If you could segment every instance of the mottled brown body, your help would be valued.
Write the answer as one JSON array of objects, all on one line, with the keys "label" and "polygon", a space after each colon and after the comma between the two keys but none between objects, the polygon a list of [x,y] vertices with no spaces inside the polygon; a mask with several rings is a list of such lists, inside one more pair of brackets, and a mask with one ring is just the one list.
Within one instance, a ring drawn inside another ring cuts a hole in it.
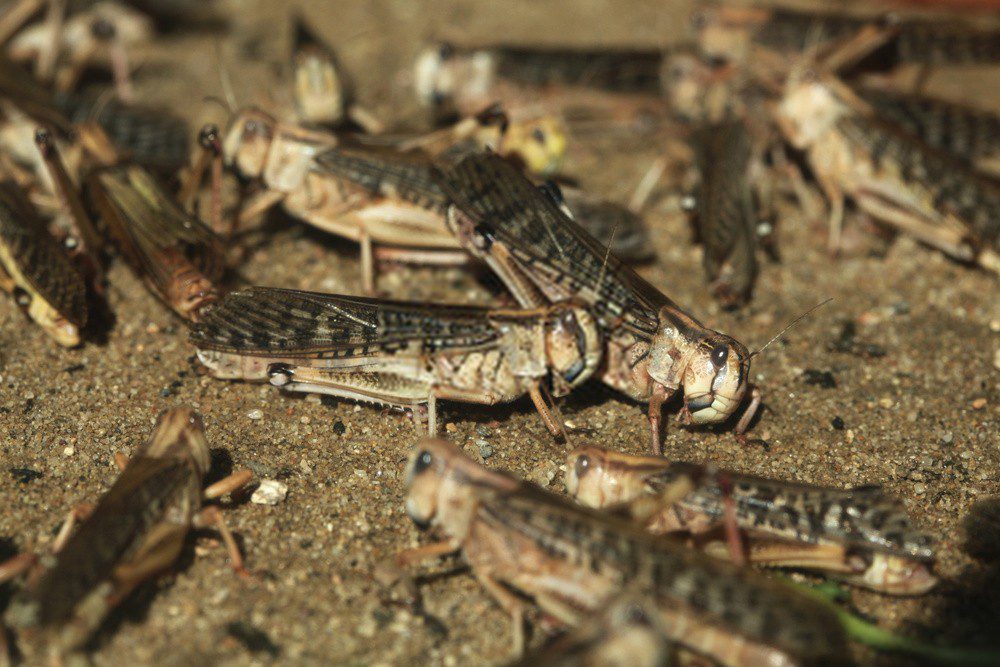
[{"label": "mottled brown body", "polygon": [[508,591],[508,587],[531,597],[543,611],[569,625],[577,625],[625,590],[646,595],[657,611],[657,620],[669,638],[720,663],[730,665],[776,665],[833,660],[843,655],[844,643],[837,621],[824,609],[782,585],[650,535],[631,524],[568,502],[562,497],[477,465],[452,445],[441,441],[426,441],[417,446],[409,464],[407,511],[417,523],[434,525],[446,538],[439,551],[461,551],[477,577],[514,618],[516,647],[524,604]]},{"label": "mottled brown body", "polygon": [[203,223],[186,212],[152,175],[140,167],[126,166],[97,171],[89,179],[89,190],[116,242],[130,263],[154,293],[183,318],[197,321],[204,310],[217,299],[217,284],[224,271],[224,254],[222,241]]},{"label": "mottled brown body", "polygon": [[[476,154],[441,172],[438,180],[453,202],[447,223],[467,251],[484,260],[525,308],[576,299],[590,306],[604,331],[606,344],[601,377],[606,384],[637,400],[649,401],[654,449],[658,449],[659,414],[663,401],[683,388],[686,418],[695,423],[724,421],[736,411],[748,387],[750,356],[744,345],[728,336],[705,327],[631,269],[572,220],[549,195],[541,191],[510,165],[496,155]],[[737,429],[744,430],[750,418],[745,415]]]},{"label": "mottled brown body", "polygon": [[797,148],[805,150],[815,173],[832,204],[831,223],[837,239],[843,214],[843,198],[850,195],[864,212],[959,259],[976,263],[995,271],[1000,271],[998,252],[1000,248],[1000,186],[991,179],[975,173],[959,160],[930,147],[892,125],[865,115],[850,105],[849,93],[836,80],[793,77],[776,112],[776,118],[787,139]]},{"label": "mottled brown body", "polygon": [[[210,466],[210,456],[200,417],[190,409],[178,408],[163,413],[147,443],[136,452],[116,481],[85,520],[55,555],[44,556],[28,577],[24,590],[14,598],[4,618],[19,638],[20,647],[32,660],[52,659],[79,652],[115,606],[122,602],[140,583],[171,567],[180,555],[186,537],[199,512],[203,498],[202,481]],[[248,475],[239,475],[240,484],[247,482]],[[220,526],[229,542],[233,538]],[[227,482],[226,492],[236,487]]]},{"label": "mottled brown body", "polygon": [[191,333],[201,359],[218,378],[265,380],[289,390],[323,393],[373,403],[409,408],[428,405],[431,432],[436,429],[435,403],[437,399],[489,404],[509,402],[529,392],[544,416],[546,408],[540,402],[541,382],[551,380],[554,394],[563,395],[592,374],[600,358],[600,334],[587,310],[569,305],[525,311],[413,303],[266,288],[254,288],[230,294],[217,305]]},{"label": "mottled brown body", "polygon": [[726,502],[732,501],[736,525],[749,536],[748,555],[752,563],[822,570],[856,585],[894,594],[922,594],[937,582],[928,569],[935,556],[931,537],[915,528],[900,501],[884,493],[879,487],[831,488],[764,478],[654,457],[637,457],[589,446],[574,451],[567,460],[567,491],[579,501],[590,507],[630,506],[628,511],[656,533],[683,532],[704,536],[720,528],[725,520]]},{"label": "mottled brown body", "polygon": [[696,220],[698,235],[704,246],[704,266],[713,294],[726,307],[737,307],[749,301],[757,273],[757,204],[750,180],[754,145],[743,122],[734,120],[702,127],[696,134],[694,141],[701,180],[697,194]]},{"label": "mottled brown body", "polygon": [[873,112],[878,118],[898,126],[933,148],[946,152],[952,157],[980,170],[996,175],[1000,173],[1000,117],[997,113],[973,108],[922,95],[893,92],[870,87],[859,87],[854,90],[864,102],[871,106]]},{"label": "mottled brown body", "polygon": [[797,55],[851,39],[866,29],[882,32],[882,36],[871,43],[870,55],[881,65],[909,64],[944,66],[997,63],[1000,59],[1000,46],[995,32],[975,28],[949,20],[929,18],[890,16],[854,16],[847,14],[800,11],[788,8],[757,8],[730,6],[721,6],[698,11],[693,18],[700,50],[707,55],[747,63],[753,58]]},{"label": "mottled brown body", "polygon": [[66,251],[49,234],[45,226],[18,187],[8,182],[0,182],[0,289],[11,294],[25,312],[62,346],[73,347],[81,342],[80,331],[87,322],[87,306],[86,285],[83,277],[72,264]]}]

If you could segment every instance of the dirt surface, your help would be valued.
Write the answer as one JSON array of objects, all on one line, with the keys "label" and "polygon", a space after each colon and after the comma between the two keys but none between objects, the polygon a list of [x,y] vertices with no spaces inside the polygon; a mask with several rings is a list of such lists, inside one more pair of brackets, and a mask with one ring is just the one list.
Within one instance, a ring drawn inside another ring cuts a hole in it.
[{"label": "dirt surface", "polygon": [[[97,664],[417,663],[462,664],[504,661],[510,648],[509,620],[467,572],[431,577],[422,587],[426,616],[390,602],[371,574],[377,562],[424,539],[404,514],[402,468],[416,435],[408,416],[353,404],[284,394],[272,387],[213,380],[199,371],[183,323],[171,315],[120,262],[110,272],[110,303],[118,319],[105,342],[63,351],[23,318],[9,298],[0,301],[0,544],[6,550],[44,549],[70,506],[97,499],[116,477],[112,454],[132,451],[147,436],[157,414],[167,407],[190,404],[201,412],[220,463],[286,482],[290,494],[274,507],[239,502],[226,516],[240,538],[253,580],[235,578],[209,534],[199,536],[175,572],[131,600],[96,639],[93,657]],[[973,502],[1000,493],[1000,304],[996,280],[902,238],[883,253],[854,253],[834,261],[824,251],[823,223],[804,219],[789,206],[779,228],[782,263],[765,263],[752,305],[739,314],[721,312],[706,291],[699,253],[673,194],[667,192],[647,215],[659,259],[641,272],[701,320],[758,347],[794,317],[828,296],[834,299],[754,360],[753,376],[765,391],[767,407],[754,430],[770,447],[740,445],[730,433],[677,428],[672,405],[664,443],[668,455],[762,475],[840,486],[878,483],[902,497],[918,523],[939,539],[938,592],[914,600],[854,591],[853,603],[881,625],[927,641],[974,646],[995,643],[1000,591],[996,571],[962,553],[962,519]],[[303,3],[307,15],[339,50],[364,102],[377,114],[414,124],[420,116],[399,73],[425,39],[443,35],[486,41],[656,44],[676,38],[686,7],[639,1],[623,12],[618,2],[438,3],[397,1]],[[217,44],[240,104],[256,102],[287,110],[287,8],[283,2],[233,2],[230,32],[174,32],[147,50],[136,83],[143,100],[170,105],[196,122],[225,120],[224,112],[203,97],[220,94]],[[340,292],[359,292],[357,248],[278,215],[245,241],[251,248],[234,281]],[[527,400],[496,409],[445,404],[446,436],[492,466],[505,468],[554,490],[562,490],[564,447],[553,443]],[[660,152],[666,135],[593,131],[572,136],[566,170],[596,192],[623,199]],[[644,410],[592,382],[561,404],[567,420],[589,430],[574,440],[643,453],[649,444]],[[398,269],[382,275],[379,288],[397,297],[488,303],[498,292],[461,270]],[[854,344],[844,344],[844,326],[855,326]],[[460,564],[446,562],[430,572],[446,573]]]}]

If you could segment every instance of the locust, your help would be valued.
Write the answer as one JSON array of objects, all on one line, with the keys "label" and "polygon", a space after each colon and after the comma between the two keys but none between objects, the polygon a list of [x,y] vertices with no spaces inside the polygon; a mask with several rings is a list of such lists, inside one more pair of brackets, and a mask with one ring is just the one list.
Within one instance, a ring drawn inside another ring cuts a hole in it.
[{"label": "locust", "polygon": [[375,290],[375,259],[442,264],[463,264],[469,259],[443,224],[447,201],[430,177],[435,160],[452,160],[474,147],[493,146],[515,155],[527,165],[546,162],[546,150],[536,147],[549,141],[547,132],[537,140],[520,135],[526,128],[513,124],[495,107],[490,107],[474,118],[462,120],[452,128],[417,137],[341,139],[332,134],[277,122],[261,111],[246,111],[233,122],[222,143],[222,152],[240,175],[261,180],[265,188],[244,210],[240,220],[247,220],[279,202],[287,213],[318,228],[360,243],[363,285],[370,294]]},{"label": "locust", "polygon": [[884,120],[900,127],[931,147],[938,149],[982,172],[997,177],[1000,173],[1000,115],[994,112],[974,108],[925,95],[886,90],[871,86],[859,86],[852,89],[863,103],[869,106],[871,113]]},{"label": "locust", "polygon": [[[363,189],[373,198],[405,203],[423,210],[433,217],[435,236],[430,236],[430,230],[422,230],[424,241],[431,247],[441,250],[458,248],[458,243],[448,230],[445,218],[451,200],[435,179],[434,174],[440,165],[480,147],[462,145],[460,150],[449,150],[444,158],[436,160],[421,151],[398,151],[372,146],[343,146],[330,149],[314,158],[318,168]],[[577,188],[564,189],[552,181],[546,181],[545,189],[571,216],[603,242],[613,245],[618,255],[633,263],[651,259],[649,239],[641,217],[625,206],[597,197]],[[404,250],[382,250],[379,256],[388,259],[422,258],[420,253],[409,253]],[[397,241],[401,246],[406,238],[417,238],[415,231],[406,230],[406,236],[400,235]]]},{"label": "locust", "polygon": [[302,123],[330,127],[341,125],[347,120],[355,123],[367,132],[375,133],[384,130],[383,125],[369,112],[358,105],[354,100],[353,87],[333,49],[313,31],[301,16],[294,16],[293,24],[291,67],[293,78],[293,94],[296,111]]},{"label": "locust", "polygon": [[775,120],[790,145],[804,151],[830,204],[830,249],[837,250],[843,221],[845,198],[851,197],[863,212],[961,261],[972,262],[996,272],[1000,271],[1000,184],[972,170],[960,160],[923,143],[895,125],[867,113],[848,87],[834,77],[803,68],[790,78],[784,96],[774,107]]},{"label": "locust", "polygon": [[209,310],[190,332],[200,360],[216,378],[269,382],[288,391],[304,391],[413,410],[415,424],[426,411],[429,433],[436,434],[438,399],[489,405],[510,402],[528,393],[548,428],[555,434],[563,433],[562,426],[546,403],[549,382],[554,396],[564,395],[592,375],[600,359],[601,338],[593,318],[585,308],[568,304],[530,310],[511,310],[451,305],[425,304],[260,287],[230,293]]},{"label": "locust", "polygon": [[662,110],[661,76],[664,53],[661,49],[607,48],[588,49],[538,46],[499,45],[476,47],[460,47],[447,42],[426,46],[415,59],[412,72],[412,83],[418,102],[441,117],[456,112],[463,114],[471,113],[491,102],[501,101],[514,118],[530,117],[542,107],[569,120],[623,120],[627,123],[659,115]]},{"label": "locust", "polygon": [[[80,653],[114,608],[123,602],[140,584],[168,570],[179,560],[190,529],[200,526],[214,526],[223,537],[234,570],[246,574],[239,550],[216,504],[203,507],[203,500],[218,498],[249,483],[250,472],[238,472],[205,488],[203,483],[210,467],[210,453],[200,416],[189,408],[176,408],[163,412],[147,442],[125,463],[124,457],[118,460],[123,472],[90,512],[79,510],[72,513],[55,541],[55,553],[36,557],[23,554],[1,568],[9,577],[26,571],[26,586],[14,597],[5,615],[6,622],[18,637],[21,649],[32,662],[53,662]],[[73,532],[80,514],[88,514]]]},{"label": "locust", "polygon": [[520,594],[532,600],[545,614],[572,628],[606,607],[617,595],[628,592],[646,596],[668,639],[723,665],[779,665],[844,660],[845,640],[829,611],[786,586],[643,531],[640,527],[606,513],[578,506],[564,497],[477,464],[454,445],[437,439],[419,443],[408,461],[406,511],[418,526],[433,527],[442,539],[398,554],[396,562],[401,565],[460,551],[480,583],[510,616],[515,654],[523,650],[526,604]]},{"label": "locust", "polygon": [[[660,452],[660,413],[664,402],[680,391],[684,395],[683,422],[705,424],[724,421],[736,412],[748,389],[751,355],[746,346],[730,336],[705,327],[629,267],[575,223],[549,194],[540,190],[511,165],[495,154],[479,153],[439,172],[438,180],[453,203],[448,212],[448,225],[465,249],[488,264],[522,306],[528,308],[575,299],[590,306],[605,335],[605,346],[600,374],[601,381],[633,399],[648,402],[653,451]],[[735,427],[738,435],[744,434],[760,402],[760,391],[754,388],[752,400]]]},{"label": "locust", "polygon": [[[146,15],[122,2],[105,1],[88,3],[77,11],[67,12],[67,3],[61,0],[49,0],[44,20],[22,28],[6,44],[7,54],[16,62],[34,62],[36,77],[43,81],[54,81],[58,90],[67,91],[74,89],[88,66],[110,63],[119,95],[125,100],[131,100],[133,94],[130,82],[131,67],[127,53],[130,48],[152,39],[154,30],[152,22]],[[0,18],[0,34],[20,27],[32,16],[20,13],[16,7]],[[29,0],[14,0],[24,5],[37,4]]]},{"label": "locust", "polygon": [[831,575],[854,585],[893,595],[922,595],[937,583],[930,569],[934,557],[933,538],[915,527],[900,501],[874,485],[843,489],[757,477],[659,457],[634,456],[596,447],[581,447],[567,457],[566,487],[570,495],[586,506],[598,508],[618,507],[656,533],[689,534],[708,551],[724,557],[728,548],[719,538],[730,511],[739,534],[734,541],[750,562],[773,567],[803,568]]},{"label": "locust", "polygon": [[197,321],[219,296],[217,286],[225,271],[225,254],[222,240],[200,220],[186,212],[154,176],[134,164],[95,171],[88,179],[88,190],[108,229],[129,263],[144,280],[152,292],[184,319]]},{"label": "locust", "polygon": [[704,245],[703,263],[713,294],[720,303],[729,308],[739,307],[749,301],[758,270],[757,245],[758,203],[752,182],[754,169],[759,171],[760,165],[754,158],[754,147],[750,134],[742,121],[730,120],[704,126],[695,134],[694,141],[701,180],[696,197],[697,203],[695,217],[698,236]]},{"label": "locust", "polygon": [[81,331],[87,322],[87,286],[84,278],[74,265],[67,252],[48,232],[46,227],[20,189],[11,182],[0,182],[0,288],[11,295],[22,310],[59,344],[66,347],[78,346],[81,341]]},{"label": "locust", "polygon": [[728,6],[718,6],[696,10],[692,20],[700,51],[708,57],[720,58],[753,66],[753,60],[765,60],[774,65],[782,58],[826,48],[833,44],[850,40],[867,31],[872,35],[865,48],[854,55],[853,64],[893,65],[910,64],[929,66],[987,64],[1000,62],[1000,49],[995,31],[980,29],[952,20],[890,14],[863,16],[802,11],[786,8],[759,8]]}]

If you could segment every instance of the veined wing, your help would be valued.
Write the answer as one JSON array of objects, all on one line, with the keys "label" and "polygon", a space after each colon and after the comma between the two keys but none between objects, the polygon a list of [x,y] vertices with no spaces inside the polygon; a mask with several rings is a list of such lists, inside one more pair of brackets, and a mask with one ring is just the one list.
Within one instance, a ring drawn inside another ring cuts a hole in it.
[{"label": "veined wing", "polygon": [[105,216],[126,252],[137,266],[148,274],[157,285],[166,286],[173,276],[175,261],[166,259],[167,254],[179,253],[213,282],[220,280],[224,267],[222,240],[198,219],[185,212],[180,206],[162,187],[151,174],[139,167],[127,166],[100,171],[96,174],[97,188],[103,192],[103,203],[112,208]]},{"label": "veined wing", "polygon": [[[781,481],[749,475],[722,473],[721,477],[728,479],[737,514],[737,521],[744,529],[761,531],[809,543],[835,541],[927,560],[933,559],[934,553],[930,537],[915,528],[901,503],[878,486],[866,486],[844,489]],[[667,471],[650,479],[651,489],[661,488],[677,475],[682,473],[703,481],[683,502],[690,503],[719,519],[723,513],[724,490],[717,480],[707,477],[702,466],[675,462]]]},{"label": "veined wing", "polygon": [[0,246],[6,247],[20,272],[34,290],[54,307],[59,313],[73,324],[82,327],[87,321],[86,287],[84,281],[59,243],[49,235],[42,222],[17,186],[4,181],[0,186]]},{"label": "veined wing", "polygon": [[333,148],[316,156],[313,160],[319,169],[348,180],[375,195],[399,198],[423,207],[444,213],[448,205],[448,199],[432,176],[433,162],[428,155],[420,151],[401,151],[386,147],[374,146],[346,145]]},{"label": "veined wing", "polygon": [[619,322],[639,333],[651,336],[656,330],[658,310],[665,305],[676,307],[672,301],[631,269],[565,214],[549,196],[539,190],[514,166],[491,152],[469,155],[455,166],[442,168],[437,174],[440,185],[458,208],[475,222],[486,236],[503,242],[532,279],[562,286],[567,294],[576,296],[592,307],[606,326]]},{"label": "veined wing", "polygon": [[191,340],[200,348],[256,356],[311,357],[355,357],[394,352],[414,347],[421,352],[434,352],[439,350],[480,348],[491,345],[501,334],[491,322],[491,311],[485,308],[433,305],[263,287],[251,287],[228,295],[211,309],[200,323],[192,329]]}]

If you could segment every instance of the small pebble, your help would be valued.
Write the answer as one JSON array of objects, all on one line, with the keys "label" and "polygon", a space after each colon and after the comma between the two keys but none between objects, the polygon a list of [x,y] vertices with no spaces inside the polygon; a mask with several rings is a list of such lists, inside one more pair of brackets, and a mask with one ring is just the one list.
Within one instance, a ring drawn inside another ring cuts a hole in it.
[{"label": "small pebble", "polygon": [[488,437],[491,433],[491,429],[487,426],[483,424],[476,424],[475,430],[477,434],[483,437]]},{"label": "small pebble", "polygon": [[74,455],[75,451],[75,448],[71,445],[67,445],[63,450],[63,456],[69,457]]},{"label": "small pebble", "polygon": [[254,409],[247,413],[247,417],[252,420],[259,420],[263,418],[263,411],[260,409]]},{"label": "small pebble", "polygon": [[973,409],[979,410],[984,408],[987,404],[988,400],[984,397],[980,397],[973,400],[971,404]]},{"label": "small pebble", "polygon": [[954,437],[952,432],[947,432],[941,436],[941,442],[944,444],[948,444],[952,443]]},{"label": "small pebble", "polygon": [[1000,347],[996,350],[995,350],[993,362],[995,369],[1000,370]]},{"label": "small pebble", "polygon": [[480,455],[483,459],[487,459],[492,456],[494,451],[492,445],[488,441],[481,439],[476,439],[475,443],[478,447]]},{"label": "small pebble", "polygon": [[835,416],[831,421],[831,425],[834,429],[839,430],[844,430],[845,426],[844,420],[839,416]]},{"label": "small pebble", "polygon": [[913,490],[916,495],[923,495],[926,491],[925,485],[921,483],[918,483],[913,486]]},{"label": "small pebble", "polygon": [[846,431],[845,437],[848,444],[849,444],[853,443],[855,436],[854,432],[851,428]]},{"label": "small pebble", "polygon": [[457,426],[453,423],[450,422],[445,425],[445,428],[446,432],[451,433],[455,433],[457,430]]},{"label": "small pebble", "polygon": [[251,502],[256,504],[271,505],[275,505],[281,502],[286,498],[288,489],[287,485],[279,481],[271,479],[264,479],[253,493],[251,497]]},{"label": "small pebble", "polygon": [[882,408],[887,409],[892,408],[894,404],[894,400],[889,397],[884,397],[879,399],[879,404]]}]

